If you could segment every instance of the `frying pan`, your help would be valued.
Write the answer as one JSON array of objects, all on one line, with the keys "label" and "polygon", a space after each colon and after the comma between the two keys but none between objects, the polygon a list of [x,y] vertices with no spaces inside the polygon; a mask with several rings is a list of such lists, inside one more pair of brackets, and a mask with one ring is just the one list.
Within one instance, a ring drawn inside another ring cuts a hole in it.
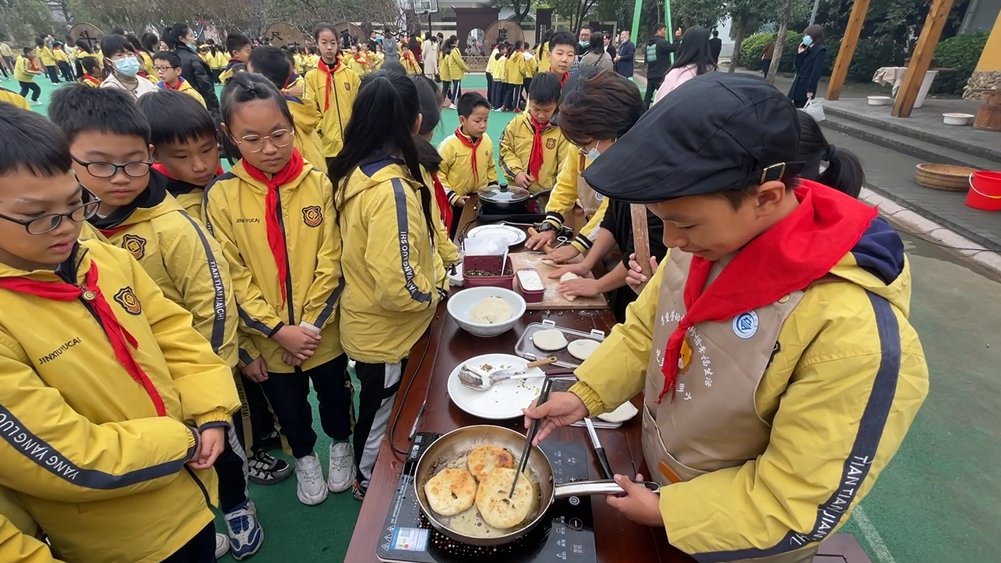
[{"label": "frying pan", "polygon": [[500,185],[479,193],[479,197],[480,201],[497,210],[514,210],[521,209],[527,201],[536,199],[540,197],[549,195],[552,190],[543,190],[532,194],[527,190],[517,186]]},{"label": "frying pan", "polygon": [[[556,485],[553,476],[552,466],[543,451],[537,446],[533,446],[529,454],[526,472],[534,483],[538,494],[538,503],[521,524],[512,528],[501,530],[492,529],[483,522],[480,528],[486,535],[471,535],[455,528],[460,518],[468,522],[470,514],[475,514],[474,520],[479,518],[475,505],[461,515],[450,517],[438,516],[430,507],[424,489],[426,482],[441,470],[450,467],[466,467],[466,459],[469,453],[478,446],[489,445],[507,449],[515,455],[525,446],[525,436],[517,431],[493,425],[475,425],[457,429],[440,437],[427,448],[417,463],[414,484],[419,505],[426,518],[435,529],[454,540],[471,546],[487,546],[502,545],[516,540],[529,532],[543,520],[546,512],[555,499],[576,496],[619,494],[624,492],[613,480],[585,481]],[[660,487],[656,482],[644,482],[645,486],[656,493]],[[520,460],[514,459],[516,465]]]}]

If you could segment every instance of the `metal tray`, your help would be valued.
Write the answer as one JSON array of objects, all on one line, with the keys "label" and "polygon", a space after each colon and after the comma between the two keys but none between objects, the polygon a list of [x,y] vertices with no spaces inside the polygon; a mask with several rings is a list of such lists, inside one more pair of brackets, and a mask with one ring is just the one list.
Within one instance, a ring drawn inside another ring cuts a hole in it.
[{"label": "metal tray", "polygon": [[532,323],[527,326],[515,347],[515,352],[518,356],[532,361],[556,355],[557,361],[552,365],[572,369],[580,366],[581,361],[571,355],[567,348],[554,352],[541,350],[535,346],[532,337],[536,331],[550,329],[556,329],[562,331],[568,342],[583,339],[588,339],[603,342],[606,333],[596,329],[591,330],[590,333],[557,326],[555,322],[547,319],[539,323]]}]

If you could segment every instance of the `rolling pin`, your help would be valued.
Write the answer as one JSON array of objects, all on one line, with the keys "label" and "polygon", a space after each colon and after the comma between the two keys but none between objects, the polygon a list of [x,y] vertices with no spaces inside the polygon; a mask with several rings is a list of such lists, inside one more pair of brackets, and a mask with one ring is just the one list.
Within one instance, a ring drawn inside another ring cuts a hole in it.
[{"label": "rolling pin", "polygon": [[630,208],[632,224],[632,232],[634,241],[634,251],[636,256],[636,260],[640,266],[643,274],[648,280],[652,278],[652,273],[650,265],[650,252],[649,235],[646,206],[641,204],[631,204]]}]

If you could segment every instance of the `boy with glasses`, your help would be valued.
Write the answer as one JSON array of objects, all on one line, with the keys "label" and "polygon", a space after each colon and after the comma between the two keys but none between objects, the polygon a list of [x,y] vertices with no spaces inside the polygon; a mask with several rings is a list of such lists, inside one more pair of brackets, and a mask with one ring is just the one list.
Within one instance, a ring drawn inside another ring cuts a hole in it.
[{"label": "boy with glasses", "polygon": [[206,107],[205,101],[201,94],[184,79],[182,75],[182,63],[176,53],[169,51],[164,52],[159,52],[153,56],[153,67],[160,81],[156,83],[157,88],[173,90],[180,92],[190,96],[196,100],[204,107]]}]

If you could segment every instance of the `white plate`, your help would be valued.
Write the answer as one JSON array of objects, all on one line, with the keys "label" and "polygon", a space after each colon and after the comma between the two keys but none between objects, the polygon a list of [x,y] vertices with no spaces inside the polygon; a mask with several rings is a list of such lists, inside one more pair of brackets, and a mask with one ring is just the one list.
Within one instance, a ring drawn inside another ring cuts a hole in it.
[{"label": "white plate", "polygon": [[498,240],[504,242],[510,247],[523,243],[527,238],[527,234],[520,229],[506,225],[484,225],[471,229],[467,234],[467,238],[478,238]]},{"label": "white plate", "polygon": [[[525,374],[539,374],[538,378],[502,381],[486,391],[477,391],[464,386],[459,380],[458,375],[462,367],[461,363],[450,374],[447,387],[450,398],[460,409],[472,415],[491,420],[505,420],[522,416],[522,409],[528,406],[540,394],[545,372],[538,368],[527,369]],[[513,368],[524,369],[528,361],[516,356],[504,354],[488,354],[469,359],[462,363],[477,366],[488,364],[494,369]]]}]

